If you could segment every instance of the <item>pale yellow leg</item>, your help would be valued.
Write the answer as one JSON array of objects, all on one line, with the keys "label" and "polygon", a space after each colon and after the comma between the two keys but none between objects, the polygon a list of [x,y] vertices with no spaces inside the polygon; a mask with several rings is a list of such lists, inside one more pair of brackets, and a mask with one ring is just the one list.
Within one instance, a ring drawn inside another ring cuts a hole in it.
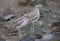
[{"label": "pale yellow leg", "polygon": [[34,32],[34,23],[32,23],[31,30],[31,32]]},{"label": "pale yellow leg", "polygon": [[34,33],[34,23],[32,23],[32,30]]},{"label": "pale yellow leg", "polygon": [[18,35],[19,39],[19,41],[22,37],[22,34],[20,28],[18,28],[19,34],[18,32],[19,36]]}]

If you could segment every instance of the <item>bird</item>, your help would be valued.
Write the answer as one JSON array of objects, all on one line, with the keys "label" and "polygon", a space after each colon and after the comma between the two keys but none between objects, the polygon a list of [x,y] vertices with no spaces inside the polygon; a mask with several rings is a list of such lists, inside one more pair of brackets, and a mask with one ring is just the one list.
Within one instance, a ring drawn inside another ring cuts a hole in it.
[{"label": "bird", "polygon": [[39,19],[40,15],[40,10],[42,6],[43,8],[42,4],[37,4],[39,5],[36,5],[32,11],[28,12],[22,16],[18,18],[15,20],[14,19],[14,23],[11,28],[10,31],[11,32],[15,30],[25,26],[31,23],[33,23],[37,21]]}]

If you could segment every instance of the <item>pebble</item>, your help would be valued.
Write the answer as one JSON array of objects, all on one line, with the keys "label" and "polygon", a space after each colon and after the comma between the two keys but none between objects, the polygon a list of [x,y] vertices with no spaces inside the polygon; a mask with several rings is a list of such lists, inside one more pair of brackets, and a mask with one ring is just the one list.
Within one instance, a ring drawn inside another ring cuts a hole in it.
[{"label": "pebble", "polygon": [[4,38],[0,37],[0,41],[6,41]]},{"label": "pebble", "polygon": [[5,21],[11,18],[12,16],[13,18],[13,14],[7,14],[9,15],[5,15],[2,19]]},{"label": "pebble", "polygon": [[53,38],[53,34],[45,34],[44,36],[43,34],[42,40],[48,40],[48,41],[52,39]]}]

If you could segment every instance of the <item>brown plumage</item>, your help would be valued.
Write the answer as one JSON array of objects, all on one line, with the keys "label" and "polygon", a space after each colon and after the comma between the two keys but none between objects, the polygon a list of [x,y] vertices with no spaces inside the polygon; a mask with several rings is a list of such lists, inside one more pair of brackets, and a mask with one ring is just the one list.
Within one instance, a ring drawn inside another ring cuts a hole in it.
[{"label": "brown plumage", "polygon": [[30,23],[36,22],[39,18],[40,17],[40,13],[39,8],[43,7],[42,6],[41,4],[37,5],[36,5],[34,9],[34,10],[31,11],[23,15],[23,16],[16,19],[10,31],[11,32],[15,30],[17,28],[19,28],[25,26]]}]

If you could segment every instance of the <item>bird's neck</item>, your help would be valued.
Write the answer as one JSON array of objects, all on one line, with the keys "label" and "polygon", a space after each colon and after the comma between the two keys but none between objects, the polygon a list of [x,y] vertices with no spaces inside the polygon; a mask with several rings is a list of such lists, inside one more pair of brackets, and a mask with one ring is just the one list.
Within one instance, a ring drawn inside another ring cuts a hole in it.
[{"label": "bird's neck", "polygon": [[38,8],[33,9],[37,11],[40,9]]},{"label": "bird's neck", "polygon": [[33,9],[38,13],[40,12],[40,9],[38,8]]}]

